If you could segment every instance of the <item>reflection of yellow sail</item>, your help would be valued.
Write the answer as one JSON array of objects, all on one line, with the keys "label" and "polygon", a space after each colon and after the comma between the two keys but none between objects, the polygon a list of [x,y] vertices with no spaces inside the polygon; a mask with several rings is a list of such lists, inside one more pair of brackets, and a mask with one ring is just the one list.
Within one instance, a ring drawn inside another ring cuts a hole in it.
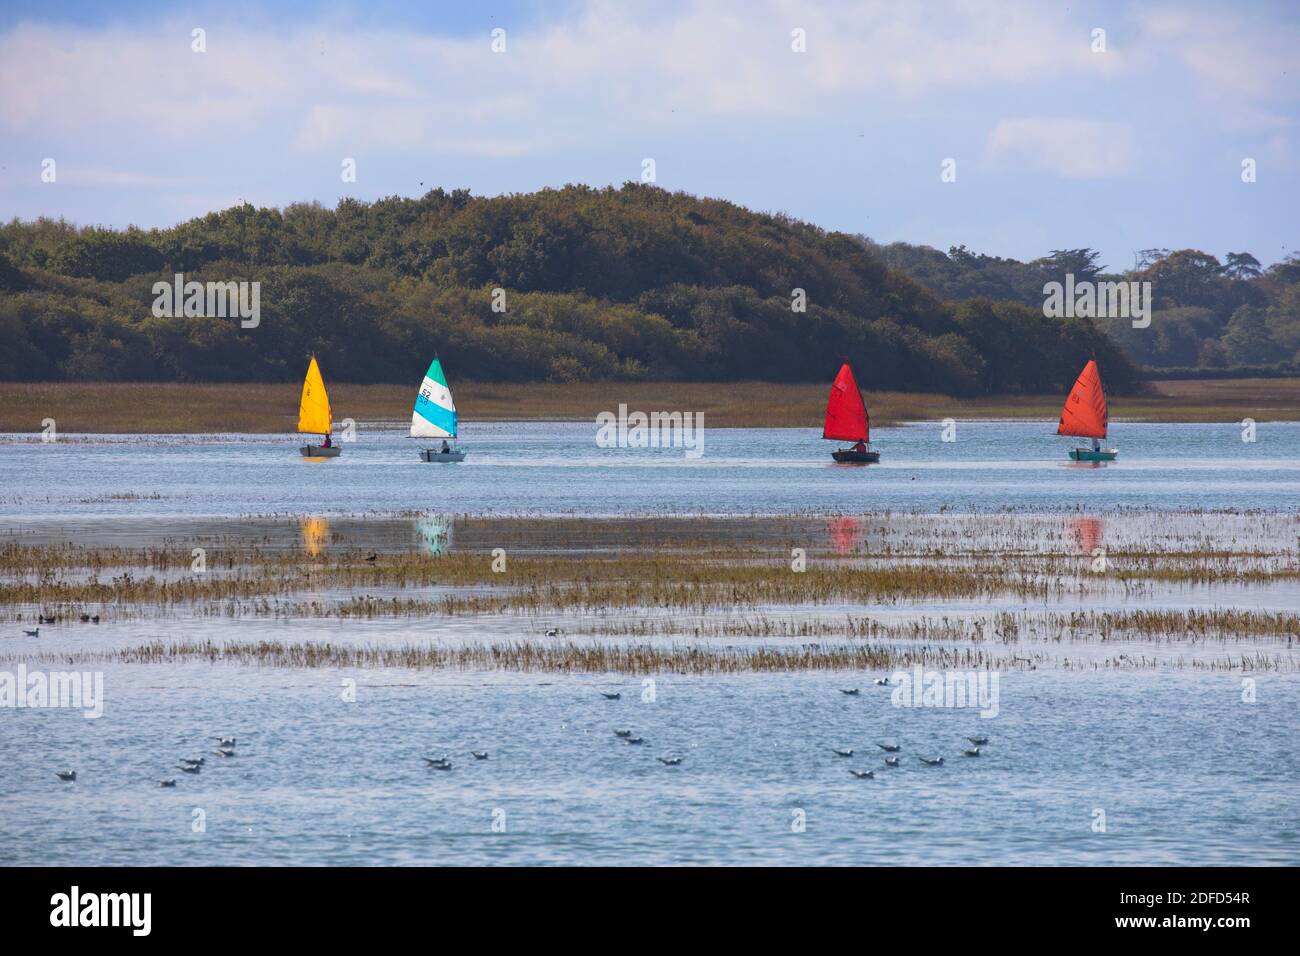
[{"label": "reflection of yellow sail", "polygon": [[327,520],[322,518],[307,518],[302,521],[302,535],[304,548],[308,556],[313,557],[319,556],[322,550],[329,532],[329,524]]},{"label": "reflection of yellow sail", "polygon": [[332,430],[332,418],[328,397],[317,362],[312,356],[304,383],[299,411],[298,432],[303,433],[330,434]]}]

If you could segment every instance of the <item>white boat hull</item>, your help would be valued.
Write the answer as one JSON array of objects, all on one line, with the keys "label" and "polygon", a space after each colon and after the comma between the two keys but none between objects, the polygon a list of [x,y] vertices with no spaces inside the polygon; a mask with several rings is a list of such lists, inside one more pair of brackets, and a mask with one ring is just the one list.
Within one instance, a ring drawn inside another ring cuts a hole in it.
[{"label": "white boat hull", "polygon": [[467,453],[458,449],[454,449],[447,452],[442,452],[436,449],[425,449],[420,452],[420,460],[427,463],[445,463],[460,462],[464,460]]}]

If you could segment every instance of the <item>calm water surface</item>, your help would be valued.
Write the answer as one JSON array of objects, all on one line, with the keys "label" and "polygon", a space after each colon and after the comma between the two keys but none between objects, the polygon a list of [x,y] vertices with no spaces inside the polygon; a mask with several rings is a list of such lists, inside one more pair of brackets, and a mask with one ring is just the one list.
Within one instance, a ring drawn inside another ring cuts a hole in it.
[{"label": "calm water surface", "polygon": [[[639,681],[619,676],[559,677],[521,675],[301,672],[187,665],[107,667],[105,715],[90,721],[71,711],[18,710],[3,715],[5,772],[0,777],[0,863],[49,864],[489,863],[1062,864],[1294,864],[1300,857],[1297,739],[1300,677],[1259,675],[1256,704],[1241,702],[1241,675],[1004,673],[997,717],[983,720],[974,710],[898,709],[868,675],[754,675],[726,678],[659,677],[653,704],[643,702]],[[237,758],[211,757],[198,777],[173,770],[177,758],[210,752],[214,733],[239,738]],[[903,746],[901,767],[885,769],[877,740],[896,740]],[[991,737],[980,758],[960,756],[966,734]],[[446,754],[455,764],[448,773],[426,769],[420,757]],[[630,747],[611,733],[626,726],[644,737],[646,744]],[[359,681],[354,704],[339,698],[345,675]],[[60,783],[54,769],[77,767],[77,783]],[[922,766],[916,754],[944,755],[943,767]],[[876,780],[854,780],[848,768],[876,769]],[[1106,833],[1092,832],[1097,809],[1105,812]],[[181,778],[173,791],[156,787],[163,775]],[[795,810],[806,815],[806,831],[792,832]],[[205,814],[206,832],[193,832],[194,810]],[[679,767],[662,766],[659,755],[683,756]],[[856,683],[863,694],[848,698],[837,689]],[[831,754],[831,747],[856,749],[850,760]],[[473,761],[469,749],[490,750],[488,761]],[[607,701],[597,691],[615,689],[623,699]]]},{"label": "calm water surface", "polygon": [[362,427],[338,460],[306,460],[297,454],[298,436],[62,436],[62,441],[45,445],[31,436],[0,436],[0,522],[92,515],[235,515],[281,513],[339,514],[384,511],[428,511],[487,514],[596,514],[858,512],[876,510],[1116,508],[1296,510],[1300,505],[1300,423],[1261,423],[1254,443],[1243,443],[1237,424],[1115,424],[1109,442],[1120,448],[1120,461],[1103,465],[1075,464],[1066,457],[1074,441],[1054,436],[1054,423],[958,422],[955,442],[943,443],[940,424],[924,423],[876,430],[872,437],[884,456],[877,467],[836,466],[828,457],[832,446],[809,429],[707,429],[702,457],[689,461],[681,449],[599,449],[594,423],[497,423],[466,426],[463,442],[470,456],[458,466],[431,466],[417,461],[418,445],[399,431]]},{"label": "calm water surface", "polygon": [[[305,670],[186,663],[166,665],[103,664],[105,715],[93,721],[70,709],[0,709],[0,864],[830,863],[839,864],[1300,863],[1300,674],[1255,672],[1255,703],[1243,702],[1243,673],[1173,668],[1122,672],[1022,671],[1001,674],[998,716],[983,720],[974,709],[897,709],[870,674],[752,674],[724,677],[656,676],[654,702],[643,701],[640,680],[623,676]],[[459,466],[425,466],[401,432],[363,426],[338,461],[303,461],[296,436],[70,436],[48,445],[26,436],[0,436],[0,532],[58,535],[115,525],[165,536],[195,517],[357,515],[398,512],[522,515],[745,514],[1076,510],[1086,515],[1128,509],[1300,512],[1300,424],[1260,424],[1254,444],[1234,425],[1114,425],[1120,461],[1100,468],[1070,464],[1051,423],[959,423],[953,444],[932,423],[877,430],[881,466],[837,468],[812,430],[709,429],[702,458],[688,461],[680,449],[598,449],[594,424],[480,424],[464,430],[470,460]],[[0,672],[34,655],[124,646],[150,639],[396,641],[484,641],[535,638],[545,622],[511,618],[368,621],[180,618],[55,627],[33,640],[5,623]],[[1296,608],[1295,588],[1248,585],[1148,594],[1146,604]],[[1110,518],[1087,531],[1113,548],[1142,529]],[[872,609],[872,613],[973,613],[979,606],[956,601],[945,607]],[[900,741],[903,766],[886,770],[875,741]],[[1101,590],[1086,597],[1092,607],[1129,607],[1130,598]],[[215,734],[239,738],[237,758],[210,755]],[[960,756],[966,734],[993,738],[979,759]],[[209,754],[198,777],[174,769],[178,758]],[[1231,540],[1249,547],[1252,518],[1239,515]],[[427,770],[420,758],[446,753],[454,770]],[[1268,519],[1268,535],[1291,535],[1287,517]],[[639,748],[614,737],[617,726],[645,736]],[[945,767],[923,767],[917,754],[944,755]],[[357,681],[356,702],[340,699],[344,679]],[[848,768],[876,769],[876,780],[854,780]],[[1198,653],[1223,656],[1243,649],[1219,644]],[[866,607],[818,608],[819,613],[863,614]],[[79,771],[75,785],[54,777],[64,767]],[[1106,833],[1093,832],[1096,810],[1105,812]],[[835,757],[831,747],[854,747],[854,758]],[[159,777],[178,777],[176,789],[157,788]],[[683,756],[676,768],[654,758]]]}]

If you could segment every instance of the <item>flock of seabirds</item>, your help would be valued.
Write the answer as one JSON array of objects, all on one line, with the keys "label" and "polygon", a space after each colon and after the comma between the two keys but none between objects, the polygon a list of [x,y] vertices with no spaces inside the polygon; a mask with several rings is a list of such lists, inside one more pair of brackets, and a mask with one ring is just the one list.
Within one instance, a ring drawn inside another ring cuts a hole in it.
[{"label": "flock of seabirds", "polygon": [[[876,742],[876,746],[885,753],[884,768],[896,768],[900,766],[901,743]],[[233,737],[216,736],[217,746],[211,755],[227,759],[235,757],[237,739]],[[963,738],[971,744],[960,751],[964,757],[973,758],[981,756],[982,748],[989,744],[989,736],[973,735]],[[198,775],[206,764],[206,756],[182,758],[176,768],[187,774]],[[429,770],[451,771],[454,765],[450,757],[445,754],[438,757],[422,757]],[[628,745],[640,746],[646,743],[645,739],[628,728],[613,729],[613,735]],[[656,758],[661,764],[671,767],[681,765],[684,758],[676,755],[661,755]],[[917,757],[921,763],[928,766],[943,766],[945,762],[942,755]],[[77,782],[77,770],[54,771],[59,780],[69,783]],[[874,779],[876,771],[852,768],[848,771],[855,779]],[[840,758],[853,758],[856,751],[852,748],[831,747],[830,751]],[[485,750],[470,750],[470,755],[475,762],[488,760],[491,754]],[[602,691],[600,696],[609,701],[622,700],[621,691]],[[157,781],[160,788],[176,788],[178,778],[170,777]],[[840,693],[849,696],[860,696],[860,688],[840,688]],[[888,677],[875,679],[875,685],[890,686]]]}]

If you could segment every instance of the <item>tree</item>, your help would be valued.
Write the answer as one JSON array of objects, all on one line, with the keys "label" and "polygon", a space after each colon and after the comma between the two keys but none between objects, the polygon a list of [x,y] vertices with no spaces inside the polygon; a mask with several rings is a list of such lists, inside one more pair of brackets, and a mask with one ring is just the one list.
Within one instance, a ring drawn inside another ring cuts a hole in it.
[{"label": "tree", "polygon": [[1223,273],[1234,279],[1245,280],[1256,278],[1262,274],[1262,268],[1260,263],[1254,256],[1247,252],[1235,253],[1229,252],[1226,257],[1226,262],[1223,268]]}]

